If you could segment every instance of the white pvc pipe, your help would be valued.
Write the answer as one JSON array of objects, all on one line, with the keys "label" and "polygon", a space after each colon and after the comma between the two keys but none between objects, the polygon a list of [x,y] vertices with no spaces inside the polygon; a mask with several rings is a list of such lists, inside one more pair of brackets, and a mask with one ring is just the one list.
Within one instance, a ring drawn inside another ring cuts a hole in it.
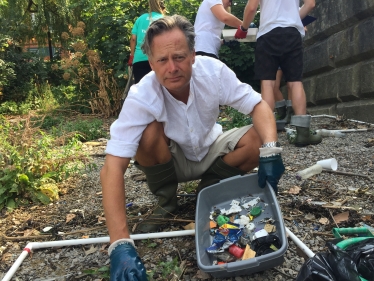
[{"label": "white pvc pipe", "polygon": [[289,236],[302,251],[310,258],[311,258],[315,255],[300,239],[295,235],[286,227],[285,228],[286,232]]},{"label": "white pvc pipe", "polygon": [[[338,117],[329,115],[323,114],[319,115],[313,115],[310,117],[315,118],[324,117],[328,118],[337,119],[337,118]],[[374,126],[374,124],[362,121],[351,119],[347,119],[347,121],[349,121],[362,124],[369,124],[370,126]]]},{"label": "white pvc pipe", "polygon": [[[2,281],[9,281],[13,276],[22,263],[23,261],[32,250],[45,248],[56,247],[70,246],[75,245],[96,244],[101,243],[110,243],[110,237],[101,237],[99,238],[77,239],[42,242],[32,242],[27,244],[23,251],[12,266],[7,273],[3,278]],[[187,230],[166,232],[150,233],[140,234],[136,234],[130,235],[130,238],[134,240],[150,239],[159,238],[175,237],[191,235],[195,235],[195,229],[191,230]]]}]

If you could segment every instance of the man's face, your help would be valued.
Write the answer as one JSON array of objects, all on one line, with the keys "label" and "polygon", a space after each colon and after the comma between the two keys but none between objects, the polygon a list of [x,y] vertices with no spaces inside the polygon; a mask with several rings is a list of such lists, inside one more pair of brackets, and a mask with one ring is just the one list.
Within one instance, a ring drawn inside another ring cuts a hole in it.
[{"label": "man's face", "polygon": [[159,82],[173,95],[189,94],[189,84],[192,73],[192,66],[195,60],[195,51],[191,52],[189,49],[186,38],[182,31],[176,28],[155,37],[154,38],[151,48],[152,54],[149,58],[149,62],[156,75]]}]

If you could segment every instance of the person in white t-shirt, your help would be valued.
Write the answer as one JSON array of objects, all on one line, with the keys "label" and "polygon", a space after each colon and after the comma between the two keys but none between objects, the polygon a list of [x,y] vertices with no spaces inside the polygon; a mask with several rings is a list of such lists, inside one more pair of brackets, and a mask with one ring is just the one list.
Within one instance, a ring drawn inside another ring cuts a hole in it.
[{"label": "person in white t-shirt", "polygon": [[[147,31],[142,49],[148,56],[152,71],[137,84],[131,87],[118,119],[110,126],[110,139],[107,144],[105,162],[100,174],[103,193],[103,205],[111,244],[108,251],[111,259],[111,280],[127,280],[125,274],[133,274],[140,280],[146,280],[144,267],[134,247],[127,224],[125,202],[124,174],[128,167],[131,158],[135,157],[135,165],[145,173],[149,190],[158,197],[158,205],[150,217],[155,219],[169,217],[177,211],[177,188],[179,182],[201,179],[196,192],[225,178],[244,174],[258,166],[258,183],[260,187],[265,188],[267,180],[276,193],[278,182],[284,170],[281,154],[282,149],[277,141],[277,133],[273,114],[269,106],[250,85],[240,82],[233,71],[219,60],[203,56],[195,56],[194,45],[194,26],[184,17],[175,15],[161,18],[151,23]],[[244,114],[251,114],[254,124],[224,132],[221,126],[215,122],[219,114],[218,105],[229,105]],[[155,232],[160,226],[160,222],[144,220],[137,229],[142,232]],[[125,277],[119,279],[115,276]]]},{"label": "person in white t-shirt", "polygon": [[203,1],[198,10],[195,21],[194,28],[195,26],[196,40],[195,47],[196,55],[203,55],[218,58],[218,54],[222,43],[221,36],[222,31],[226,25],[236,28],[242,24],[242,21],[227,11],[232,4],[232,0],[203,0]]},{"label": "person in white t-shirt", "polygon": [[296,126],[296,136],[294,144],[301,147],[311,144],[319,144],[322,140],[321,136],[317,135],[315,131],[310,130],[311,116],[306,114],[306,96],[304,91],[302,82],[303,64],[303,55],[302,38],[305,34],[302,21],[315,6],[315,0],[303,0],[304,4],[299,9],[299,0],[248,0],[244,13],[242,26],[238,28],[235,37],[239,39],[246,36],[247,30],[257,11],[258,5],[260,5],[260,22],[255,53],[255,75],[257,79],[261,80],[261,93],[264,100],[274,109],[274,88],[277,69],[280,67],[289,86],[292,96],[292,106],[295,115],[291,116],[290,125]]}]

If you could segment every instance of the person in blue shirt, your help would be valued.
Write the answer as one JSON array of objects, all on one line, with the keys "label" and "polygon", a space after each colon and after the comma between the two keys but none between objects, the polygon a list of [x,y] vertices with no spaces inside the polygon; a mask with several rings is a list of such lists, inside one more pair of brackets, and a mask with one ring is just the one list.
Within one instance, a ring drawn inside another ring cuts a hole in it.
[{"label": "person in blue shirt", "polygon": [[149,0],[149,12],[142,15],[136,20],[132,30],[132,35],[130,41],[130,47],[131,51],[130,56],[128,61],[128,65],[133,67],[134,80],[136,84],[147,74],[151,71],[151,68],[148,61],[148,56],[141,50],[141,46],[143,43],[145,35],[150,23],[164,16],[165,10],[165,6],[163,0]]}]

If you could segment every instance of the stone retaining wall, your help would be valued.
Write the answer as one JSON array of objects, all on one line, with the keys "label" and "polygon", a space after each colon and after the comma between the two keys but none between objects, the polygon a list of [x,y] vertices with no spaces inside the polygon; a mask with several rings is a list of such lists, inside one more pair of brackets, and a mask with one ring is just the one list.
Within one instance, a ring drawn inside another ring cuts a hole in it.
[{"label": "stone retaining wall", "polygon": [[[308,30],[304,39],[304,86],[307,97],[308,112],[313,114],[343,115],[349,118],[374,123],[374,0],[317,0],[315,9],[310,13],[318,19],[308,26]],[[285,93],[285,86],[281,89]]]}]

